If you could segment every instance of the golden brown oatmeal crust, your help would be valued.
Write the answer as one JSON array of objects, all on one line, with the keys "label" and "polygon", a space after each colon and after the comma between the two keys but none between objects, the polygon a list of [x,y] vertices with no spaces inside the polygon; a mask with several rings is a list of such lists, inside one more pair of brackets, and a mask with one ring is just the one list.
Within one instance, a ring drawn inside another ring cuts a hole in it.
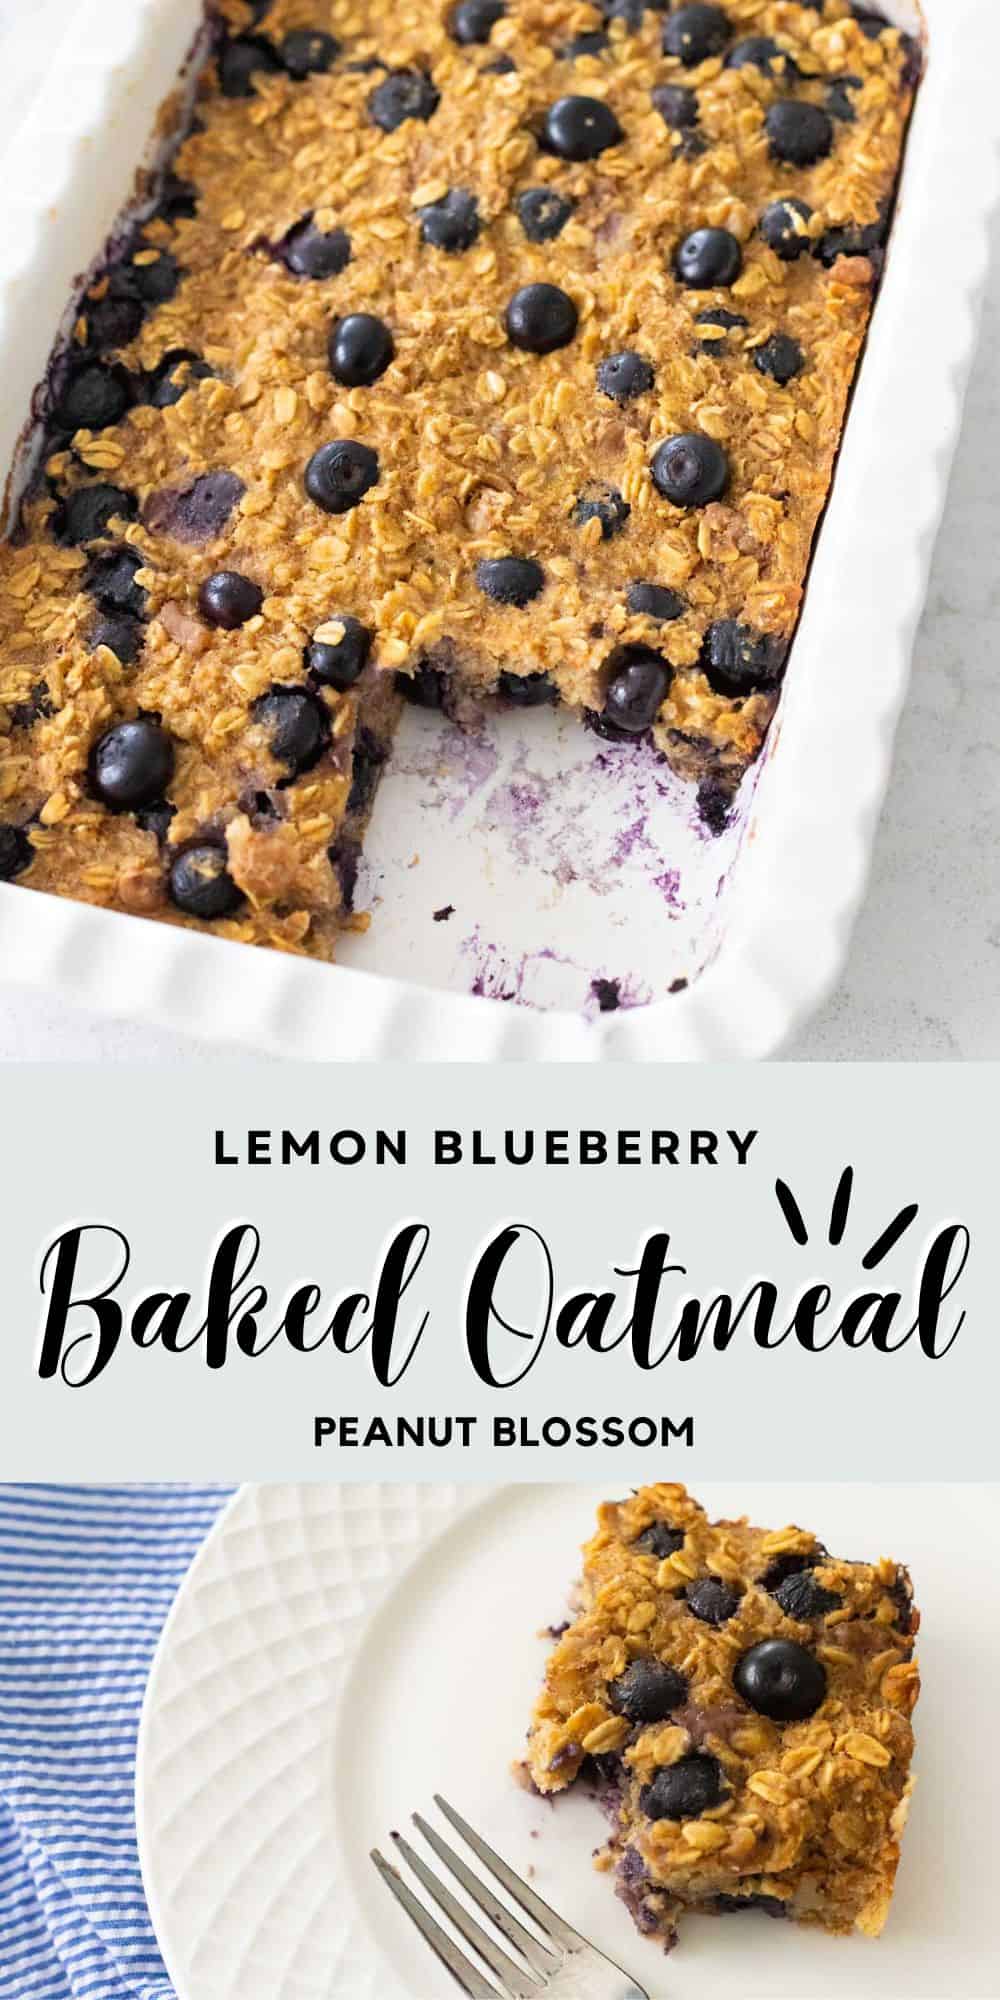
[{"label": "golden brown oatmeal crust", "polygon": [[[181,399],[162,409],[141,398],[108,427],[55,439],[15,540],[0,553],[0,819],[29,833],[15,872],[29,886],[187,923],[166,894],[170,855],[194,837],[223,838],[242,904],[216,926],[226,935],[330,957],[345,913],[329,851],[343,830],[356,734],[381,683],[429,664],[479,694],[503,671],[549,675],[565,702],[600,711],[611,657],[620,646],[652,646],[673,673],[652,734],[678,771],[734,783],[759,750],[775,701],[776,668],[741,696],[712,687],[701,665],[708,626],[733,619],[770,643],[779,662],[793,629],[873,296],[873,250],[896,183],[913,85],[911,52],[896,30],[868,36],[842,0],[725,0],[732,37],[771,34],[801,74],[791,79],[713,56],[688,70],[660,49],[665,16],[648,8],[637,30],[612,19],[602,53],[567,60],[566,43],[603,25],[596,9],[573,0],[513,0],[484,44],[457,44],[442,0],[276,0],[257,29],[275,45],[299,25],[334,33],[342,47],[331,69],[303,80],[258,71],[251,96],[225,97],[210,64],[175,172],[195,190],[196,212],[153,219],[129,254],[139,272],[174,258],[181,282],[101,348],[140,385],[173,350],[186,350],[211,373],[180,369]],[[92,647],[96,609],[86,582],[95,548],[53,540],[65,496],[98,479],[135,496],[134,518],[110,521],[107,542],[137,550],[147,602],[137,660]],[[352,614],[374,633],[369,666],[357,688],[318,690],[330,734],[320,759],[292,783],[254,704],[272,688],[304,685],[303,649],[316,630]],[[174,747],[170,827],[148,829],[132,811],[108,812],[87,779],[93,744],[114,722],[141,714],[158,716]],[[691,430],[723,444],[731,475],[721,499],[685,510],[660,497],[649,471],[657,444]],[[378,479],[353,510],[328,516],[304,492],[309,457],[334,438],[362,441],[378,455]],[[575,338],[555,353],[523,352],[507,338],[503,314],[514,291],[537,281],[562,287],[580,315]],[[542,150],[537,136],[547,107],[568,92],[612,106],[623,140],[577,164]],[[346,388],[332,378],[326,355],[331,324],[353,310],[378,315],[390,326],[396,357],[373,386]],[[779,97],[820,107],[843,77],[830,155],[804,168],[773,159],[763,121]],[[703,225],[729,230],[742,248],[742,273],[724,289],[687,290],[672,271],[677,242]],[[207,540],[178,539],[169,501],[200,475],[227,470],[239,481],[236,503]],[[383,132],[369,114],[390,41],[392,68],[424,71],[439,96],[434,114]],[[350,261],[328,279],[296,278],[275,251],[304,216],[350,237]],[[220,568],[244,572],[263,592],[260,610],[237,630],[212,630],[198,612],[198,586]],[[524,610],[491,601],[476,584],[477,562],[513,552],[541,563],[545,588]],[[453,255],[423,242],[418,211],[458,188],[476,196],[480,233]],[[763,209],[788,194],[811,207],[805,255],[783,262],[757,229]],[[598,391],[597,365],[620,349],[637,349],[655,371],[652,387],[623,405]],[[519,193],[556,188],[574,207],[555,240],[529,242],[517,212]],[[611,540],[573,511],[593,482],[615,489],[630,512]],[[627,586],[640,580],[679,592],[681,614],[668,624],[628,611]],[[697,93],[696,137],[669,129],[651,93],[678,82]],[[805,364],[784,386],[753,363],[775,333],[798,342]],[[82,354],[110,294],[106,277],[84,302],[75,338]],[[697,315],[721,307],[747,321],[712,337]],[[253,26],[242,0],[221,7],[232,33]],[[868,232],[834,258],[833,229]],[[379,728],[391,734],[390,701],[381,694]]]}]

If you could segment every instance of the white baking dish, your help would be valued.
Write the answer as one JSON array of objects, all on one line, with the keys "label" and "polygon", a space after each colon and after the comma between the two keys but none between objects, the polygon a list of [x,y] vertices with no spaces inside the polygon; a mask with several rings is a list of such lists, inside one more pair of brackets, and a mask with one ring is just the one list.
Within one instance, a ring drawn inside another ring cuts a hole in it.
[{"label": "white baking dish", "polygon": [[[835,980],[863,888],[970,366],[998,183],[1000,15],[994,0],[924,0],[930,55],[916,107],[892,247],[780,707],[764,759],[745,786],[737,828],[711,843],[695,827],[692,796],[637,750],[611,751],[565,715],[503,716],[465,740],[425,715],[409,714],[368,835],[366,880],[379,905],[369,934],[345,941],[340,965],[330,968],[0,885],[0,954],[8,978],[57,989],[93,1007],[289,1055],[359,1059],[719,1059],[771,1053]],[[83,0],[51,61],[43,93],[2,159],[5,205],[0,337],[4,376],[0,463],[7,463],[75,282],[127,200],[159,106],[175,81],[201,18],[201,0]],[[623,1005],[600,1013],[593,980],[617,980]],[[915,0],[884,0],[903,26],[917,26]]]}]

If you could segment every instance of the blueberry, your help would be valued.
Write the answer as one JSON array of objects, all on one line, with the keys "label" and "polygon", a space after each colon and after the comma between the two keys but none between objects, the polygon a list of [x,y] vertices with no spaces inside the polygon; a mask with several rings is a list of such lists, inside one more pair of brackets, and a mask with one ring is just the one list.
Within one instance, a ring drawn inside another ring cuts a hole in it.
[{"label": "blueberry", "polygon": [[704,310],[696,316],[696,324],[705,328],[704,336],[697,344],[697,351],[717,357],[727,352],[726,334],[732,330],[746,328],[749,323],[746,316],[717,307]]},{"label": "blueberry", "polygon": [[422,659],[412,673],[396,673],[395,682],[397,690],[410,705],[430,710],[441,710],[445,707],[446,683],[444,674],[429,662]]},{"label": "blueberry", "polygon": [[677,1669],[653,1657],[635,1659],[609,1688],[610,1705],[615,1712],[636,1723],[650,1724],[667,1719],[675,1709],[683,1705],[687,1698],[688,1686],[686,1679]]},{"label": "blueberry", "polygon": [[657,1770],[651,1783],[642,1790],[639,1801],[641,1810],[651,1820],[669,1819],[678,1820],[697,1818],[720,1803],[722,1796],[722,1771],[717,1759],[707,1754],[693,1753]]},{"label": "blueberry", "polygon": [[49,690],[46,682],[40,681],[33,685],[26,700],[10,705],[10,720],[12,729],[29,728],[37,721],[51,718],[55,711],[49,696]]},{"label": "blueberry", "polygon": [[791,54],[782,48],[772,36],[749,36],[737,42],[726,57],[726,66],[730,68],[755,67],[769,77],[779,76],[791,80],[799,76],[798,66]]},{"label": "blueberry", "polygon": [[783,261],[791,262],[812,249],[812,241],[807,228],[814,212],[806,203],[794,197],[786,197],[770,203],[760,217],[760,232],[764,241]]},{"label": "blueberry", "polygon": [[827,1675],[822,1663],[812,1654],[795,1642],[783,1639],[770,1639],[753,1646],[738,1659],[733,1674],[733,1682],[737,1692],[755,1711],[779,1722],[804,1720],[816,1712],[826,1697]]},{"label": "blueberry", "polygon": [[609,47],[609,35],[603,30],[595,30],[581,33],[569,41],[560,52],[564,59],[572,61],[582,57],[599,55]]},{"label": "blueberry", "polygon": [[825,102],[827,111],[832,119],[845,123],[856,123],[856,111],[851,92],[862,88],[862,79],[854,75],[845,75],[833,80],[828,86]]},{"label": "blueberry", "polygon": [[602,713],[604,719],[629,735],[641,734],[652,725],[670,685],[671,673],[669,665],[658,655],[645,646],[628,646],[620,649],[613,657],[614,671],[607,685]]},{"label": "blueberry", "polygon": [[[141,264],[134,262],[128,266],[131,282],[136,295],[146,305],[151,307],[165,304],[174,296],[182,274],[175,258],[169,251],[158,249],[154,261]],[[143,252],[153,246],[142,245]]]},{"label": "blueberry", "polygon": [[139,808],[135,815],[138,826],[144,831],[153,835],[161,847],[165,843],[171,822],[176,812],[176,807],[162,799],[149,806]]},{"label": "blueberry", "polygon": [[772,155],[779,160],[800,166],[811,165],[830,154],[834,141],[834,126],[827,112],[820,107],[799,100],[783,99],[771,106],[766,114],[765,125]]},{"label": "blueberry", "polygon": [[573,212],[574,202],[549,187],[535,187],[523,191],[516,199],[518,218],[528,240],[537,243],[546,242],[558,237]]},{"label": "blueberry", "polygon": [[703,290],[731,285],[740,274],[743,264],[742,250],[736,237],[724,228],[704,227],[696,230],[683,239],[675,252],[674,271],[679,281],[687,287]]},{"label": "blueberry", "polygon": [[374,796],[382,769],[388,757],[388,749],[369,728],[362,726],[358,734],[352,759],[352,784],[346,809],[348,815],[359,816],[366,812]]},{"label": "blueberry", "polygon": [[577,162],[593,159],[605,150],[618,145],[624,136],[618,121],[610,107],[603,100],[583,95],[567,95],[557,100],[546,112],[542,128],[541,141],[547,150],[566,160]]},{"label": "blueberry", "polygon": [[718,1893],[712,1898],[711,1909],[720,1914],[730,1914],[756,1910],[774,1918],[786,1918],[788,1914],[788,1905],[779,1898],[752,1892],[745,1895]]},{"label": "blueberry", "polygon": [[99,739],[92,750],[89,769],[94,789],[103,803],[114,810],[131,810],[151,803],[162,796],[174,772],[174,753],[170,738],[160,725],[152,719],[141,717],[115,725]]},{"label": "blueberry", "polygon": [[597,384],[600,392],[621,405],[650,390],[654,383],[654,371],[648,360],[632,350],[623,350],[600,363],[597,372]]},{"label": "blueberry", "polygon": [[340,52],[340,43],[334,36],[322,30],[292,29],[286,33],[280,45],[281,58],[286,71],[295,81],[303,80],[311,75],[328,71]]},{"label": "blueberry", "polygon": [[141,301],[133,296],[117,296],[110,293],[94,303],[86,302],[84,309],[88,342],[92,348],[104,351],[125,347],[136,337],[143,323],[144,313]]},{"label": "blueberry", "polygon": [[885,15],[873,9],[853,3],[852,8],[852,16],[866,39],[873,40],[879,38],[891,25]]},{"label": "blueberry", "polygon": [[85,429],[95,431],[117,424],[124,415],[131,401],[126,372],[122,369],[91,362],[75,372],[66,384],[53,412],[53,421],[59,428],[69,432]]},{"label": "blueberry", "polygon": [[685,1538],[685,1531],[662,1521],[656,1521],[644,1530],[636,1539],[633,1546],[636,1551],[650,1554],[661,1560],[677,1552],[683,1545]]},{"label": "blueberry", "polygon": [[213,370],[192,350],[179,348],[167,351],[147,379],[148,400],[154,408],[165,408],[175,405],[190,387],[202,380],[210,378]]},{"label": "blueberry", "polygon": [[600,520],[603,540],[611,540],[623,529],[632,509],[617,488],[600,481],[592,481],[587,483],[581,491],[572,511],[572,519],[577,526],[582,526],[594,518]]},{"label": "blueberry", "polygon": [[465,251],[473,245],[479,233],[478,203],[474,195],[462,189],[453,189],[439,200],[419,210],[422,239],[430,246],[451,253]]},{"label": "blueberry", "polygon": [[197,191],[193,184],[183,179],[169,169],[163,176],[160,186],[156,213],[170,223],[180,219],[193,218],[197,211]]},{"label": "blueberry", "polygon": [[66,497],[57,510],[53,524],[57,539],[64,543],[75,546],[107,536],[111,519],[117,517],[127,521],[134,519],[137,510],[134,496],[123,489],[104,482],[97,482],[76,489]]},{"label": "blueberry", "polygon": [[603,14],[606,20],[621,19],[629,33],[637,33],[642,24],[645,10],[644,0],[601,0]]},{"label": "blueberry", "polygon": [[0,881],[8,882],[26,870],[34,858],[34,850],[25,829],[8,823],[0,823]]},{"label": "blueberry", "polygon": [[777,635],[764,634],[735,620],[718,620],[709,626],[702,645],[700,666],[713,689],[722,694],[737,696],[772,687],[781,679],[788,643]]},{"label": "blueberry", "polygon": [[287,765],[291,779],[307,771],[317,763],[329,739],[329,715],[322,701],[308,689],[296,686],[276,686],[253,704],[252,714],[268,730],[271,753],[277,761]]},{"label": "blueberry", "polygon": [[464,46],[487,43],[493,28],[507,12],[502,0],[460,0],[448,17],[448,31],[453,40]]},{"label": "blueberry", "polygon": [[714,838],[720,837],[730,825],[733,805],[733,788],[731,783],[715,775],[702,778],[699,784],[696,797],[698,820]]},{"label": "blueberry", "polygon": [[505,53],[501,53],[488,63],[484,64],[480,73],[484,75],[504,75],[516,72],[516,65],[511,57]]},{"label": "blueberry", "polygon": [[245,489],[240,477],[229,471],[219,470],[198,476],[189,486],[180,489],[166,488],[152,494],[145,504],[142,518],[149,529],[190,545],[201,545],[217,537],[222,531]]},{"label": "blueberry", "polygon": [[245,898],[227,871],[227,849],[222,840],[198,840],[182,848],[173,860],[169,870],[168,889],[171,900],[184,914],[208,921],[230,916],[238,910]]},{"label": "blueberry", "polygon": [[815,255],[824,268],[831,268],[839,256],[864,256],[874,260],[876,264],[880,264],[888,230],[889,212],[884,208],[875,222],[867,225],[848,224],[834,227],[826,231],[815,247]]},{"label": "blueberry", "polygon": [[509,670],[502,670],[498,678],[497,692],[512,705],[518,707],[534,707],[548,704],[555,705],[559,700],[559,691],[545,672],[519,674]]},{"label": "blueberry", "polygon": [[387,133],[395,132],[406,120],[428,121],[432,116],[440,100],[439,93],[427,75],[423,71],[402,69],[389,74],[373,91],[367,101],[371,121]]},{"label": "blueberry", "polygon": [[566,345],[574,338],[578,323],[577,308],[567,293],[557,286],[545,283],[533,283],[519,289],[511,299],[505,313],[505,326],[510,341],[517,347],[535,353],[546,354]]},{"label": "blueberry", "polygon": [[104,645],[125,665],[133,665],[137,659],[143,643],[143,631],[141,623],[138,619],[127,614],[111,615],[98,618],[91,629],[88,642],[91,652]]},{"label": "blueberry", "polygon": [[318,230],[309,216],[298,223],[286,234],[280,249],[281,261],[294,276],[314,280],[323,280],[339,275],[351,259],[351,240],[344,228],[336,227],[329,231]]},{"label": "blueberry", "polygon": [[694,4],[684,5],[671,14],[663,29],[662,44],[664,53],[679,59],[685,67],[692,67],[713,56],[721,54],[729,41],[732,30],[728,17],[722,7],[694,0]]},{"label": "blueberry", "polygon": [[702,433],[695,432],[673,436],[662,443],[654,454],[651,467],[653,482],[660,494],[678,507],[699,507],[721,498],[729,483],[729,463],[726,453],[717,441]]},{"label": "blueberry", "polygon": [[269,42],[262,37],[247,36],[233,38],[227,41],[218,60],[219,85],[223,95],[229,98],[247,98],[255,94],[255,77],[260,74],[280,72],[281,66],[278,56]]},{"label": "blueberry", "polygon": [[775,1595],[779,1586],[789,1577],[799,1575],[815,1567],[828,1552],[818,1543],[816,1548],[808,1553],[786,1553],[775,1557],[758,1580],[761,1587]]},{"label": "blueberry", "polygon": [[377,454],[373,449],[352,439],[331,441],[317,450],[309,460],[304,477],[306,493],[317,505],[330,514],[341,514],[353,509],[379,479],[379,462]]},{"label": "blueberry", "polygon": [[740,1601],[740,1593],[718,1577],[708,1576],[689,1583],[685,1594],[689,1611],[702,1622],[717,1627],[727,1622],[737,1611]]},{"label": "blueberry", "polygon": [[772,379],[781,386],[785,386],[801,373],[805,364],[803,352],[797,341],[786,334],[777,332],[753,352],[753,363],[758,372]]},{"label": "blueberry", "polygon": [[382,319],[367,313],[352,313],[337,321],[332,328],[328,344],[328,358],[330,370],[335,379],[347,386],[369,386],[383,374],[394,358],[395,351],[391,331]]},{"label": "blueberry", "polygon": [[199,589],[198,606],[201,615],[210,625],[227,630],[234,630],[243,625],[260,611],[264,596],[259,586],[246,576],[236,571],[220,570],[206,578]]},{"label": "blueberry", "polygon": [[823,1587],[809,1569],[786,1577],[772,1593],[787,1616],[801,1622],[808,1622],[840,1607],[843,1601],[841,1596]]},{"label": "blueberry", "polygon": [[147,592],[135,581],[138,570],[143,567],[144,559],[140,552],[131,547],[102,553],[93,559],[87,569],[84,585],[103,611],[126,614],[140,620],[145,616],[147,605]]},{"label": "blueberry", "polygon": [[699,119],[699,106],[696,92],[687,86],[676,84],[666,84],[655,87],[651,94],[653,105],[669,129],[679,131],[696,127]]},{"label": "blueberry", "polygon": [[304,651],[304,661],[307,668],[316,679],[342,692],[356,683],[365,667],[371,646],[372,632],[353,616],[338,614],[336,619],[328,622],[339,622],[343,635],[336,641],[312,640]]},{"label": "blueberry", "polygon": [[684,604],[677,592],[670,588],[645,582],[638,581],[629,585],[626,598],[626,609],[633,615],[644,615],[661,622],[671,622],[683,614]]},{"label": "blueberry", "polygon": [[476,581],[482,592],[499,603],[523,608],[541,593],[545,584],[545,575],[541,565],[534,558],[509,555],[493,559],[483,559],[476,566]]}]

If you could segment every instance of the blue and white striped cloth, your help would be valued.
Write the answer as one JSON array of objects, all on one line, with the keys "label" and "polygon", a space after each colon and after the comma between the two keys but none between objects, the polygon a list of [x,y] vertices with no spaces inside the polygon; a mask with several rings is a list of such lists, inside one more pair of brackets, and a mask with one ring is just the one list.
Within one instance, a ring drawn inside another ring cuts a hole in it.
[{"label": "blue and white striped cloth", "polygon": [[171,2000],[171,1990],[156,1944],[141,1883],[134,1819],[133,1784],[138,1719],[153,1652],[178,1585],[230,1492],[222,1487],[0,1485],[0,2000]]}]

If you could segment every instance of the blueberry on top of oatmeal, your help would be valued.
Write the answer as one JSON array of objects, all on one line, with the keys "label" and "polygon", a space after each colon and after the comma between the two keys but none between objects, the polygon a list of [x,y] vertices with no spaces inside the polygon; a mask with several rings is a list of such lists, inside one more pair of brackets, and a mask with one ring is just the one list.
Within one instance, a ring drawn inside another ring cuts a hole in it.
[{"label": "blueberry on top of oatmeal", "polygon": [[717,441],[703,433],[694,432],[677,435],[666,440],[656,449],[651,466],[653,482],[660,494],[675,505],[683,508],[699,507],[721,498],[729,482],[730,470],[727,454]]},{"label": "blueberry on top of oatmeal", "polygon": [[327,231],[319,230],[310,216],[293,226],[284,239],[281,249],[281,260],[294,276],[316,280],[323,280],[339,275],[351,259],[351,241],[347,232],[339,226]]},{"label": "blueberry on top of oatmeal", "polygon": [[787,196],[776,200],[769,204],[760,217],[760,233],[765,243],[785,262],[792,262],[811,250],[812,242],[808,228],[813,212],[805,202],[795,197]]},{"label": "blueberry on top of oatmeal", "polygon": [[390,73],[373,90],[368,100],[369,115],[374,123],[387,133],[395,132],[406,120],[429,121],[440,102],[440,94],[424,71],[404,69]]},{"label": "blueberry on top of oatmeal", "polygon": [[489,40],[493,27],[507,12],[502,0],[459,0],[459,4],[453,8],[448,18],[448,31],[455,41],[463,45],[481,44]]},{"label": "blueberry on top of oatmeal", "polygon": [[621,143],[624,134],[614,113],[604,100],[585,95],[567,95],[557,100],[546,112],[542,129],[542,143],[547,150],[566,160],[577,162],[591,160],[604,151]]},{"label": "blueberry on top of oatmeal", "polygon": [[336,638],[313,639],[304,650],[304,662],[308,670],[317,680],[342,692],[356,683],[364,669],[371,647],[372,631],[353,615],[336,614],[327,625],[341,625],[341,635]]},{"label": "blueberry on top of oatmeal", "polygon": [[534,558],[509,555],[503,557],[481,560],[476,567],[476,582],[483,593],[500,603],[523,608],[543,591],[545,580],[543,567]]},{"label": "blueberry on top of oatmeal", "polygon": [[801,166],[812,165],[829,154],[834,144],[834,127],[828,113],[820,107],[802,100],[784,99],[770,107],[766,115],[765,125],[773,156],[779,160]]},{"label": "blueberry on top of oatmeal", "polygon": [[574,202],[550,187],[534,187],[523,191],[518,195],[516,204],[518,217],[525,234],[530,241],[538,243],[549,241],[558,237],[573,212]]},{"label": "blueberry on top of oatmeal", "polygon": [[280,45],[281,58],[286,71],[294,80],[303,80],[311,75],[328,71],[340,52],[340,44],[336,37],[322,30],[299,28],[286,33]]},{"label": "blueberry on top of oatmeal", "polygon": [[816,1712],[827,1695],[827,1674],[821,1660],[794,1641],[772,1638],[754,1645],[741,1655],[733,1671],[733,1686],[751,1708],[775,1721],[783,1722],[804,1720]]},{"label": "blueberry on top of oatmeal", "polygon": [[646,358],[633,350],[624,350],[602,360],[597,371],[597,384],[600,393],[623,405],[651,389],[655,380],[653,367]]},{"label": "blueberry on top of oatmeal", "polygon": [[504,321],[508,337],[514,346],[533,353],[547,354],[570,343],[576,334],[578,322],[577,308],[567,293],[558,286],[542,282],[525,285],[514,293],[507,307]]},{"label": "blueberry on top of oatmeal", "polygon": [[692,4],[683,5],[670,15],[663,29],[662,44],[664,53],[680,60],[685,67],[693,67],[711,57],[722,53],[731,37],[732,29],[729,17],[720,5],[705,4],[705,0],[692,0]]},{"label": "blueberry on top of oatmeal", "polygon": [[394,358],[395,349],[390,329],[382,319],[369,313],[355,312],[335,322],[327,345],[330,370],[336,380],[347,386],[369,386],[383,374]]},{"label": "blueberry on top of oatmeal", "polygon": [[743,262],[742,250],[737,238],[727,229],[715,227],[702,227],[692,232],[681,241],[675,253],[674,270],[681,283],[690,288],[703,290],[730,286],[741,273]]},{"label": "blueberry on top of oatmeal", "polygon": [[195,841],[181,849],[171,862],[168,878],[168,892],[171,900],[181,912],[204,921],[211,921],[234,915],[244,901],[243,894],[228,872],[226,847],[224,841],[212,839]]},{"label": "blueberry on top of oatmeal", "polygon": [[601,539],[608,542],[621,532],[629,518],[632,509],[618,488],[597,480],[588,482],[580,491],[572,511],[572,519],[577,526],[584,526],[593,518],[601,523]]},{"label": "blueberry on top of oatmeal", "polygon": [[674,1763],[661,1767],[639,1797],[642,1809],[651,1821],[667,1819],[682,1820],[697,1818],[720,1803],[723,1793],[722,1772],[720,1764],[714,1756],[697,1752],[682,1757]]},{"label": "blueberry on top of oatmeal", "polygon": [[753,364],[758,371],[783,387],[800,374],[806,362],[800,345],[793,337],[781,332],[777,332],[753,352]]},{"label": "blueberry on top of oatmeal", "polygon": [[256,719],[263,723],[268,733],[271,752],[277,761],[287,765],[291,776],[296,777],[312,768],[319,759],[329,739],[329,716],[323,702],[307,688],[295,686],[276,686],[256,701],[252,710]]},{"label": "blueberry on top of oatmeal", "polygon": [[449,253],[461,252],[471,248],[478,236],[480,227],[477,198],[465,189],[453,189],[440,199],[420,209],[420,227],[424,243]]},{"label": "blueberry on top of oatmeal", "polygon": [[95,790],[103,803],[113,810],[129,810],[147,805],[161,797],[173,774],[175,753],[169,736],[154,719],[140,717],[114,726],[97,741],[91,754],[90,775]]},{"label": "blueberry on top of oatmeal", "polygon": [[332,514],[346,513],[357,506],[379,477],[379,460],[374,450],[355,439],[332,440],[317,450],[307,464],[304,481],[307,494],[323,510]]},{"label": "blueberry on top of oatmeal", "polygon": [[203,618],[211,625],[222,629],[233,630],[243,625],[260,611],[263,600],[263,593],[258,585],[239,571],[223,570],[213,573],[203,581],[198,594],[198,608]]}]

